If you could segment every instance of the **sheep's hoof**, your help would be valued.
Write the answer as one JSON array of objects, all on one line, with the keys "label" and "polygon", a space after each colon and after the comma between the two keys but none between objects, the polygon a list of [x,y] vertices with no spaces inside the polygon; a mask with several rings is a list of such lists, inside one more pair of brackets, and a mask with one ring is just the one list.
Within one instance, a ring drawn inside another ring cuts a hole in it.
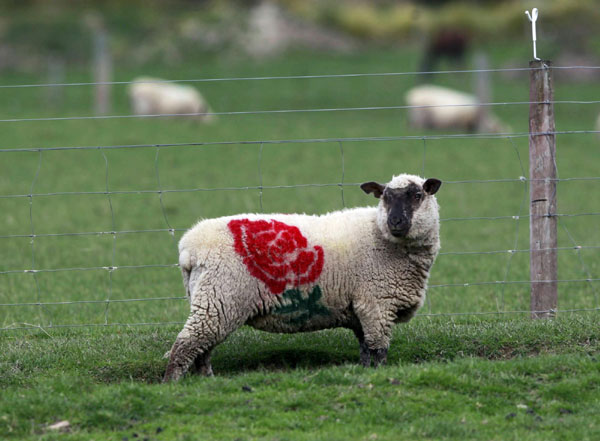
[{"label": "sheep's hoof", "polygon": [[168,365],[163,378],[162,382],[165,383],[169,382],[178,381],[183,376],[183,372],[182,369],[171,365]]},{"label": "sheep's hoof", "polygon": [[371,358],[369,352],[363,353],[361,351],[360,358],[360,364],[364,367],[369,367],[371,363]]},{"label": "sheep's hoof", "polygon": [[360,343],[360,364],[364,367],[369,367],[371,363],[371,358],[370,351],[368,347],[364,341]]},{"label": "sheep's hoof", "polygon": [[209,377],[215,376],[212,369],[212,367],[209,363],[209,365],[203,364],[199,365],[193,365],[189,372],[196,375],[204,376]]},{"label": "sheep's hoof", "polygon": [[375,349],[368,349],[362,350],[361,346],[360,357],[360,364],[364,367],[370,367],[372,362],[373,367],[376,368],[380,365],[385,365],[387,361],[387,354],[388,350],[387,348]]},{"label": "sheep's hoof", "polygon": [[387,361],[387,357],[388,349],[386,348],[382,348],[380,349],[370,350],[370,354],[373,361],[373,365],[376,369],[379,365],[385,365]]},{"label": "sheep's hoof", "polygon": [[200,374],[204,376],[210,377],[214,376],[214,374],[211,366],[206,367],[208,368],[204,368],[200,370]]}]

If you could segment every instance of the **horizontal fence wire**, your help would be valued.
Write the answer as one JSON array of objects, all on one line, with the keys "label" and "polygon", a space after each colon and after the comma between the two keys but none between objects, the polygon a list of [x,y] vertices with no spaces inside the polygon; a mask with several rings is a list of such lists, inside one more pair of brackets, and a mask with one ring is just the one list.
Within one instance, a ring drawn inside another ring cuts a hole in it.
[{"label": "horizontal fence wire", "polygon": [[531,133],[527,132],[513,133],[471,133],[449,134],[412,135],[398,136],[374,137],[350,137],[328,138],[310,138],[267,140],[208,141],[201,142],[169,143],[139,144],[100,146],[76,146],[42,147],[6,148],[0,149],[0,153],[10,153],[73,150],[96,150],[105,149],[110,150],[167,147],[192,147],[234,145],[266,145],[289,144],[356,142],[386,142],[408,140],[430,140],[453,139],[507,139],[534,136],[563,135],[592,134],[600,134],[600,130],[566,130],[564,131],[548,131]]},{"label": "horizontal fence wire", "polygon": [[25,323],[20,323],[18,324],[0,328],[0,331],[25,330],[39,329],[38,330],[70,328],[78,328],[117,327],[127,327],[150,326],[158,326],[181,325],[186,322],[172,321],[170,322],[151,322],[129,323],[92,323],[80,324],[36,325]]},{"label": "horizontal fence wire", "polygon": [[[119,327],[160,326],[165,326],[184,325],[185,321],[171,321],[167,322],[150,322],[128,323],[97,323],[75,324],[43,325],[37,325],[25,323],[20,323],[0,328],[0,331],[31,330],[37,330],[75,328],[100,328],[104,327],[108,328]],[[499,316],[512,315],[550,314],[554,315],[566,313],[596,312],[600,311],[600,307],[595,308],[579,308],[540,310],[536,311],[526,310],[496,311],[464,312],[434,313],[417,313],[414,318],[425,317],[446,317],[494,315]]]},{"label": "horizontal fence wire", "polygon": [[[86,231],[66,233],[45,233],[13,234],[7,234],[0,236],[0,239],[18,239],[44,237],[60,237],[83,236],[94,236],[150,233],[173,233],[187,231],[187,228],[155,228],[157,229],[141,230],[105,231]],[[516,220],[529,218],[529,215],[516,215],[512,216],[480,217],[448,218],[439,220],[443,222],[448,221],[479,220],[496,220],[509,219]],[[471,253],[478,254],[490,254],[506,253],[529,252],[529,249],[517,250],[508,249],[497,251],[474,251],[462,252],[458,251],[443,253],[439,255],[448,254],[467,254]],[[563,217],[596,216],[600,216],[600,213],[576,213],[574,214],[556,214],[550,216]],[[576,247],[560,247],[556,248],[544,248],[544,250],[565,250],[580,249]],[[584,246],[581,249],[590,248],[597,248],[594,246],[588,247]]]},{"label": "horizontal fence wire", "polygon": [[[472,73],[522,72],[545,69],[534,67],[516,67],[514,68],[476,69],[454,70],[424,71],[403,72],[371,73],[333,74],[309,75],[271,76],[251,77],[213,78],[183,79],[168,80],[156,79],[125,81],[93,82],[56,83],[34,84],[0,85],[0,88],[8,89],[13,88],[57,87],[83,86],[104,85],[126,85],[134,83],[190,83],[213,82],[246,81],[305,79],[351,78],[370,77],[403,76]],[[600,66],[551,66],[550,69],[557,70],[595,70],[600,69]]]},{"label": "horizontal fence wire", "polygon": [[31,273],[31,274],[42,273],[81,271],[90,271],[105,270],[110,272],[122,269],[158,268],[171,268],[180,266],[176,263],[174,264],[155,264],[133,265],[108,266],[86,267],[57,268],[49,269],[37,269],[15,270],[0,271],[0,274]]},{"label": "horizontal fence wire", "polygon": [[[5,274],[19,274],[28,273],[32,274],[39,273],[65,272],[76,271],[97,271],[99,270],[114,271],[121,269],[161,268],[175,268],[180,266],[177,262],[172,264],[154,264],[132,265],[108,266],[82,267],[39,269],[22,269],[6,270],[0,271],[0,275]],[[440,252],[438,256],[449,255],[483,255],[504,254],[529,253],[532,249],[508,249],[504,250],[474,251],[460,251]],[[574,246],[537,249],[534,251],[548,251],[555,250],[559,251],[576,250],[574,251],[589,249],[600,249],[600,246],[592,245],[588,246],[582,245],[576,245]],[[501,283],[495,281],[486,283]],[[23,236],[13,236],[22,238]],[[171,230],[162,230],[165,232]],[[518,284],[523,282],[514,282]]]},{"label": "horizontal fence wire", "polygon": [[429,289],[434,288],[459,287],[466,287],[488,285],[505,285],[541,283],[541,284],[554,283],[580,283],[600,281],[600,278],[586,278],[584,279],[566,279],[544,280],[534,280],[494,281],[465,282],[461,283],[433,284],[428,286]]},{"label": "horizontal fence wire", "polygon": [[107,115],[68,116],[64,117],[41,117],[0,119],[0,123],[25,122],[58,121],[97,120],[129,119],[173,117],[216,116],[228,116],[251,115],[307,113],[342,112],[357,111],[394,110],[426,109],[437,108],[462,108],[485,107],[540,104],[600,104],[598,100],[589,101],[561,100],[559,101],[526,101],[506,102],[472,103],[450,104],[416,105],[379,106],[359,107],[327,108],[289,109],[258,110],[236,111],[208,112],[176,113],[142,114]]},{"label": "horizontal fence wire", "polygon": [[[261,190],[259,189],[292,189],[316,187],[359,187],[362,183],[348,183],[340,182],[338,183],[317,183],[295,184],[263,186],[265,185],[254,186],[232,187],[200,188],[148,190],[149,189],[129,190],[118,190],[63,192],[37,193],[25,194],[0,195],[0,199],[63,196],[96,195],[114,195],[137,194],[153,194],[197,192],[232,191]],[[542,181],[549,182],[590,181],[600,181],[600,177],[576,177],[557,179],[528,179],[523,177],[508,179],[473,180],[451,181],[444,181],[445,184],[473,184],[496,183],[529,182]],[[556,216],[569,216],[560,214]]]},{"label": "horizontal fence wire", "polygon": [[[474,286],[493,285],[515,285],[535,283],[547,284],[548,283],[578,283],[599,282],[600,278],[584,278],[582,279],[567,279],[545,280],[505,280],[468,282],[441,284],[432,284],[428,286],[429,289],[436,288],[461,287],[465,288]],[[103,303],[134,302],[158,300],[163,300],[184,299],[187,297],[160,297],[156,298],[125,299],[85,300],[68,301],[54,302],[40,302],[4,303],[0,305],[5,307],[12,306],[34,306],[57,305],[64,305],[86,303]],[[172,265],[149,265],[129,266],[126,268],[144,268],[167,267],[178,267],[177,263]],[[107,269],[105,268],[85,268],[90,270],[99,269]],[[24,271],[32,273],[42,272],[44,271]],[[72,270],[81,270],[81,268],[75,268]]]},{"label": "horizontal fence wire", "polygon": [[95,304],[99,303],[103,304],[110,303],[119,303],[140,302],[153,301],[176,300],[183,300],[187,298],[184,296],[180,296],[176,297],[160,297],[146,298],[124,299],[116,299],[94,300],[83,300],[67,301],[45,302],[34,302],[12,303],[0,303],[0,306],[4,307],[17,306],[29,306],[52,305],[63,305],[86,304]]},{"label": "horizontal fence wire", "polygon": [[[77,271],[106,271],[109,275],[109,291],[107,299],[83,299],[42,302],[36,278],[37,302],[0,303],[0,307],[38,307],[40,323],[42,322],[44,307],[89,304],[106,304],[104,323],[58,324],[43,324],[17,323],[0,328],[0,331],[35,329],[101,327],[182,325],[180,321],[125,323],[109,323],[108,318],[108,304],[160,301],[183,301],[186,296],[112,299],[112,275],[115,271],[151,268],[178,268],[180,264],[115,265],[115,240],[118,235],[153,233],[170,233],[175,240],[175,233],[188,230],[170,227],[161,196],[169,193],[259,190],[262,205],[262,190],[267,189],[291,189],[317,187],[338,187],[341,191],[342,203],[345,207],[343,187],[355,187],[361,184],[344,182],[344,163],[343,142],[377,142],[411,140],[422,140],[425,154],[427,140],[462,139],[510,139],[518,155],[513,139],[525,137],[559,135],[600,134],[600,130],[565,130],[530,133],[470,133],[367,137],[221,141],[210,141],[179,143],[132,144],[104,146],[73,146],[6,148],[0,149],[0,153],[37,152],[40,156],[40,165],[43,152],[74,150],[96,150],[101,152],[106,163],[106,187],[104,191],[82,191],[34,193],[34,182],[29,193],[0,195],[0,199],[27,198],[30,203],[31,234],[0,234],[0,239],[31,238],[32,268],[0,271],[0,275],[25,274],[51,273]],[[261,154],[264,145],[290,144],[304,144],[308,143],[338,143],[341,152],[342,176],[340,183],[315,183],[263,186],[259,159],[260,186],[175,189],[161,189],[158,166],[158,152],[163,148],[217,146],[226,145],[260,145]],[[161,205],[167,228],[128,230],[117,231],[111,204],[112,231],[35,233],[31,212],[33,198],[42,197],[81,195],[101,195],[108,197],[122,194],[157,194],[161,200]],[[537,104],[576,105],[600,104],[600,100],[557,100],[553,101],[520,101],[430,105],[414,105],[289,109],[251,110],[176,114],[106,115],[0,119],[3,123],[53,121],[200,116],[222,116],[367,111],[425,109],[432,108],[518,106]],[[44,237],[98,236],[113,236],[112,264],[107,266],[60,268],[36,268],[33,239]],[[279,76],[164,80],[30,84],[0,85],[0,89],[11,89],[107,85],[128,85],[136,83],[197,83],[245,81],[359,78],[364,77],[387,77],[413,75],[502,72],[524,72],[543,68],[517,68],[446,71],[370,73]],[[152,148],[157,149],[155,161],[158,189],[122,190],[108,188],[108,162],[104,150]],[[431,289],[518,285],[537,283],[594,283],[600,280],[591,276],[588,269],[586,278],[570,278],[551,280],[507,280],[510,267],[510,257],[503,280],[478,281],[458,283],[430,284]],[[501,315],[520,314],[593,312],[600,311],[600,307],[563,309],[541,311],[519,310],[504,310],[499,307],[497,311],[475,311],[438,313],[420,312],[417,317]],[[466,256],[529,253],[531,248],[517,249],[518,225],[513,249],[462,251],[463,250],[440,252],[439,256]],[[536,181],[523,176],[511,178],[445,181],[445,184],[529,183]],[[483,220],[513,220],[526,219],[531,216],[520,211],[517,215],[459,217],[442,218],[441,222]],[[567,229],[573,245],[540,250],[575,251],[585,270],[587,270],[579,251],[600,249],[600,245],[577,245]],[[600,177],[589,176],[537,180],[558,182],[581,181],[600,181]],[[545,215],[563,218],[600,215],[596,212],[582,213],[549,213]],[[552,70],[600,69],[600,66],[552,66]],[[520,157],[521,173],[526,174]]]}]

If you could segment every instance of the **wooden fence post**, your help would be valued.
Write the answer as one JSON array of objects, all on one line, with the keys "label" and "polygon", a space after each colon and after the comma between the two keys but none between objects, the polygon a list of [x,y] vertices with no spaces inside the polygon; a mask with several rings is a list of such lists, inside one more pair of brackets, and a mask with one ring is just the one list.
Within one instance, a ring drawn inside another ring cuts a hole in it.
[{"label": "wooden fence post", "polygon": [[542,60],[536,60],[530,62],[529,152],[530,200],[530,267],[531,289],[531,318],[546,318],[555,316],[557,304],[557,251],[556,182],[557,173],[556,160],[555,126],[553,104],[554,99],[551,62]]},{"label": "wooden fence post", "polygon": [[103,115],[110,113],[111,103],[111,99],[110,95],[111,89],[110,84],[105,84],[112,80],[112,61],[109,47],[108,34],[101,16],[93,13],[87,16],[88,25],[92,33],[93,45],[93,59],[92,63],[93,79],[96,84],[94,96],[94,109],[96,114]]}]

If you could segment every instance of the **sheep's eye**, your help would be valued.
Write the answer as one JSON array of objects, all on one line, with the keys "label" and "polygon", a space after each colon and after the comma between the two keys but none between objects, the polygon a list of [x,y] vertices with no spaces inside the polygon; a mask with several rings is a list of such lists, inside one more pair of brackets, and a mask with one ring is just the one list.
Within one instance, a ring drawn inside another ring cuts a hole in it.
[{"label": "sheep's eye", "polygon": [[416,193],[414,197],[416,201],[417,200],[418,201],[422,199],[422,193]]}]

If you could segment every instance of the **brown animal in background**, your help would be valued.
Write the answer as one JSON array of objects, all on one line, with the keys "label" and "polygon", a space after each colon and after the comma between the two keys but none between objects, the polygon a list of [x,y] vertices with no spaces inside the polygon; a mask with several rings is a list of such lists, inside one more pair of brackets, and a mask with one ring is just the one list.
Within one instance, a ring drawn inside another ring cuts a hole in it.
[{"label": "brown animal in background", "polygon": [[431,38],[427,46],[423,60],[420,69],[421,72],[432,72],[441,59],[445,58],[457,63],[462,63],[468,48],[470,38],[466,31],[450,28],[438,30]]}]

